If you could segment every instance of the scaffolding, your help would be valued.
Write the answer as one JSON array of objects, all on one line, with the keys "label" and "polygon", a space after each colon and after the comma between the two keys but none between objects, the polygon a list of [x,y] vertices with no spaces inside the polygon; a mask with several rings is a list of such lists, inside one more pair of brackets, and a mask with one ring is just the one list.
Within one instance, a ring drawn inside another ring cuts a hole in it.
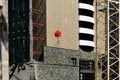
[{"label": "scaffolding", "polygon": [[[99,48],[96,48],[97,55],[96,59],[97,63],[96,68],[97,68],[96,75],[97,73],[96,78],[96,80],[119,80],[120,78],[119,78],[120,76],[119,71],[120,73],[119,67],[120,63],[119,52],[119,32],[120,34],[119,23],[120,20],[119,15],[120,15],[119,11],[120,5],[119,6],[120,1],[118,0],[98,0],[97,3],[97,7],[96,11],[97,17],[96,15],[97,19],[97,29],[96,28],[97,32],[97,36],[96,41],[98,46],[101,42],[101,40],[103,40],[105,43],[105,44],[101,46],[103,46],[105,51],[101,54],[100,55],[99,51],[104,49]],[[104,33],[104,37],[100,38],[99,38],[99,34],[101,34],[99,30],[99,27],[103,27],[99,25],[98,25],[99,23],[103,25],[104,27],[104,28],[100,30],[106,32]],[[101,18],[100,18],[101,16],[103,20],[106,20],[101,22]],[[99,14],[102,13],[102,15]],[[103,15],[104,13],[104,17]],[[100,41],[99,39],[100,39],[101,39]]]}]

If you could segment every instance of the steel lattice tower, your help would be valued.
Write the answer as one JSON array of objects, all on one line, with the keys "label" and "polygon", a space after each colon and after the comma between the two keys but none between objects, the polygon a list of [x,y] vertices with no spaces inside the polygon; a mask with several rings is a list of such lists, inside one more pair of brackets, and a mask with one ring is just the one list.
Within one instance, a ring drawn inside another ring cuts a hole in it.
[{"label": "steel lattice tower", "polygon": [[[96,16],[97,21],[96,19],[97,25],[97,37],[96,39],[97,45],[100,45],[100,43],[105,42],[105,45],[101,45],[101,46],[102,48],[98,47],[100,48],[96,48],[97,54],[97,58],[96,56],[97,61],[97,65],[96,66],[97,69],[96,74],[97,72],[96,79],[99,80],[119,80],[120,74],[119,75],[120,69],[119,71],[120,60],[119,55],[120,57],[119,52],[119,42],[120,38],[119,40],[120,28],[119,30],[120,25],[119,21],[120,17],[119,15],[120,15],[119,11],[120,5],[120,1],[118,0],[99,0],[95,3],[97,3],[97,7],[96,11],[97,17]],[[102,49],[103,47],[104,49],[105,50],[101,55],[99,52],[100,50],[104,50]],[[99,38],[99,36],[100,34],[104,34],[104,37]],[[100,32],[99,29],[100,27],[105,27],[101,29],[100,30],[102,31]],[[106,21],[103,21],[104,19]],[[100,23],[101,25],[101,26],[99,25]],[[101,33],[103,31],[105,32]],[[101,20],[102,18],[103,20]]]}]

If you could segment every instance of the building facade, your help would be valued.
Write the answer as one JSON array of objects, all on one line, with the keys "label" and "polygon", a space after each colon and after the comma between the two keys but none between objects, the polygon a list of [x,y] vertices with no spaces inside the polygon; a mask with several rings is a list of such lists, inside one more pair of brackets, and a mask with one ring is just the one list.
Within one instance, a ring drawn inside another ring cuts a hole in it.
[{"label": "building facade", "polygon": [[[95,1],[93,0],[87,1],[89,0],[34,0],[2,0],[3,4],[3,11],[6,16],[5,17],[7,26],[7,30],[6,34],[8,35],[8,39],[9,46],[7,46],[8,50],[6,51],[6,55],[8,52],[8,58],[4,61],[8,63],[7,64],[8,79],[4,79],[4,72],[7,72],[2,70],[3,74],[3,79],[1,80],[20,80],[18,79],[25,80],[89,80],[95,80],[95,43],[94,45],[95,37],[95,31],[94,33],[95,27],[95,13],[94,15],[95,9]],[[90,13],[86,13],[86,11],[90,11]],[[4,56],[2,56],[2,61],[4,58]],[[3,51],[1,55],[4,55]],[[91,20],[86,20],[89,18]],[[89,49],[91,50],[87,51],[85,51]],[[89,6],[90,8],[86,7]]]}]

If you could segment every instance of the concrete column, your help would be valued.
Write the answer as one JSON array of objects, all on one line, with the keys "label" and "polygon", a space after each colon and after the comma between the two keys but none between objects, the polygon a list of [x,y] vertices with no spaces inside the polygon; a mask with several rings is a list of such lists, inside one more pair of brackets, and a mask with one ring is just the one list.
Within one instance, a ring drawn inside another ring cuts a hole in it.
[{"label": "concrete column", "polygon": [[0,50],[1,48],[1,54],[0,54],[2,58],[2,80],[9,80],[9,73],[8,60],[8,50],[7,46],[8,48],[7,34],[7,24],[8,20],[7,22],[8,18],[7,20],[8,14],[8,5],[7,7],[8,3],[7,5],[8,1],[2,0],[0,0],[0,4],[1,8],[0,13],[1,27],[1,31],[2,29],[1,34],[0,47],[1,45]]}]

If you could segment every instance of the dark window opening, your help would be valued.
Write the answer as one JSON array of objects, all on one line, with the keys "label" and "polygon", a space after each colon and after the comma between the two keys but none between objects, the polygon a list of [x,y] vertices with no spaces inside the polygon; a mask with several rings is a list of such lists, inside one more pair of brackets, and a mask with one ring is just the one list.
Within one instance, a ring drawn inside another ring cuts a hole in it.
[{"label": "dark window opening", "polygon": [[9,25],[9,30],[8,28],[9,32],[8,36],[9,44],[9,65],[16,64],[18,64],[26,62],[30,60],[30,42],[29,27],[29,0],[9,0],[8,3],[8,11],[9,15],[8,13],[9,19],[8,21]]},{"label": "dark window opening", "polygon": [[71,58],[73,66],[76,66],[77,64],[77,59],[75,58]]},{"label": "dark window opening", "polygon": [[79,79],[82,80],[95,80],[95,62],[91,60],[80,60],[79,63]]}]

